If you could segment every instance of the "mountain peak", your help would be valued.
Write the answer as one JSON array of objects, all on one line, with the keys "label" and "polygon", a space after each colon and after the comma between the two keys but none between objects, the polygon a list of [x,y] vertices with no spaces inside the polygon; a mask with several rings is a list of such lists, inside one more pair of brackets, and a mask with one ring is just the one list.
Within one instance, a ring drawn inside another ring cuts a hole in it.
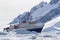
[{"label": "mountain peak", "polygon": [[43,1],[42,2],[32,8],[31,7],[31,12],[33,12],[40,8],[41,8],[46,4],[48,3]]}]

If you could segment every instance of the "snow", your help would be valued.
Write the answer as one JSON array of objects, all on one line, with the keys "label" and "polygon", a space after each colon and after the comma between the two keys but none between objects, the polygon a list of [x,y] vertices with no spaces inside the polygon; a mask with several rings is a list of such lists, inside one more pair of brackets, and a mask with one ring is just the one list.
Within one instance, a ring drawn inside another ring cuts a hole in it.
[{"label": "snow", "polygon": [[[52,5],[50,4],[45,4],[45,2],[43,7],[40,7],[30,15],[32,15],[32,21],[36,21],[35,20],[40,18],[47,14],[48,13],[52,10],[58,7],[59,7],[59,5],[60,1],[57,3]],[[39,4],[39,6],[40,6],[40,5]]]},{"label": "snow", "polygon": [[[27,20],[30,19],[30,18],[28,18],[29,17],[28,14],[30,14],[30,17],[31,17],[31,21],[35,21],[36,19],[39,19],[42,18],[44,16],[52,10],[56,8],[59,7],[60,0],[58,3],[52,5],[45,2],[42,2],[39,5],[37,5],[32,8],[30,12],[24,12],[22,15],[18,15],[18,17],[16,17],[10,24],[16,23],[20,21],[21,22],[24,21],[25,19]],[[40,6],[43,5],[43,7]],[[27,19],[26,19],[27,18]]]},{"label": "snow", "polygon": [[60,0],[51,0],[50,4],[55,4]]},{"label": "snow", "polygon": [[44,27],[43,30],[47,28],[51,27],[55,24],[60,21],[60,16],[59,16],[54,19],[44,24],[46,25]]},{"label": "snow", "polygon": [[[50,3],[49,4],[45,2],[43,2],[38,5],[32,8],[30,12],[25,12],[22,15],[18,15],[18,17],[17,17],[10,23],[11,31],[8,32],[0,32],[0,40],[60,40],[60,28],[59,29],[60,25],[59,25],[60,23],[59,22],[60,22],[60,7],[59,6],[60,6],[59,4],[60,4],[60,1],[58,2],[58,1],[54,1],[54,0],[52,1],[52,5]],[[40,20],[38,21],[39,23],[36,23],[36,24],[28,24],[28,23],[22,23],[22,24],[19,24],[19,22],[21,23],[21,22],[23,22],[23,21],[30,21],[30,18],[31,18],[31,21],[35,21],[35,20],[38,20],[39,18]],[[40,28],[43,27],[43,29],[41,33],[39,33],[34,31],[29,31],[25,29],[34,29],[34,28]],[[13,25],[18,25],[18,23],[20,28],[19,29],[13,29]],[[44,19],[46,19],[47,18],[46,23],[44,21],[45,21]],[[44,23],[41,22],[39,21],[43,21]],[[50,19],[53,19],[53,20],[50,20]],[[31,14],[31,16],[29,16]],[[42,19],[40,19],[41,17]],[[49,21],[48,23],[47,21]],[[58,15],[56,16],[56,15]],[[32,16],[32,18],[31,17]],[[46,24],[44,25],[44,24]],[[37,26],[35,27],[35,26]],[[40,27],[40,26],[42,26]],[[51,15],[52,15],[52,16]],[[51,17],[50,16],[51,16]],[[48,17],[48,18],[47,17]]]},{"label": "snow", "polygon": [[17,34],[14,32],[10,32],[9,34],[5,35],[0,35],[0,40],[59,40],[60,38],[60,34],[53,33],[49,32],[51,33],[45,32],[33,34]]},{"label": "snow", "polygon": [[[31,32],[24,29],[17,29],[17,30],[13,30],[13,31],[11,31],[5,34],[5,32],[0,32],[0,33],[4,33],[4,34],[0,35],[0,40],[59,40],[60,39],[60,33],[59,34],[57,34],[57,31],[51,31],[51,32],[41,32],[41,33],[37,33],[37,32]],[[5,34],[5,35],[4,35]]]}]

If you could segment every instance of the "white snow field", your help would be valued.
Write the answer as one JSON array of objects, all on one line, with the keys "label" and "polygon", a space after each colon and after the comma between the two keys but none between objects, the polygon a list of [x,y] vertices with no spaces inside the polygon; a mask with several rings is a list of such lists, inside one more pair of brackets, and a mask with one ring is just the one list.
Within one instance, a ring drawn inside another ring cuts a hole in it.
[{"label": "white snow field", "polygon": [[17,34],[14,32],[10,32],[9,34],[5,35],[0,35],[0,40],[60,40],[60,34],[52,33],[51,32],[49,33],[45,32],[33,34],[34,33],[30,34]]}]

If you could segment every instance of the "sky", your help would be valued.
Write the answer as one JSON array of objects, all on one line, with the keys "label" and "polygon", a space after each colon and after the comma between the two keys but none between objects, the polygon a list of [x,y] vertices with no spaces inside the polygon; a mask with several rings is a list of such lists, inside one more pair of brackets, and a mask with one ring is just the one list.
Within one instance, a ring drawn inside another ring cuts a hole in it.
[{"label": "sky", "polygon": [[50,2],[50,0],[0,0],[0,31],[3,30],[4,26],[5,28],[9,22],[10,22],[16,17],[21,14],[24,14],[22,13],[26,11],[30,11],[30,9],[34,6],[38,4],[42,1],[46,2]]}]

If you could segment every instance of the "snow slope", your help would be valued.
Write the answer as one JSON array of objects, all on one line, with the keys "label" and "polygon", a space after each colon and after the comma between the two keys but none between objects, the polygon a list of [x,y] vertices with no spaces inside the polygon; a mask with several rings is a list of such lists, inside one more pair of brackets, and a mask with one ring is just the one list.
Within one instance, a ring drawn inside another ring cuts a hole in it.
[{"label": "snow slope", "polygon": [[45,28],[44,26],[43,30],[47,28],[51,27],[55,24],[60,21],[60,16],[58,17],[57,17],[54,19],[46,23],[45,24]]},{"label": "snow slope", "polygon": [[[45,28],[43,28],[43,32],[47,32],[54,31],[59,31],[60,33],[60,17],[59,17],[54,20],[52,20],[50,26],[49,26]],[[57,19],[58,19],[58,20],[57,21]]]},{"label": "snow slope", "polygon": [[[60,38],[60,34],[58,35],[55,33],[49,33],[45,32],[34,34],[16,34],[15,32],[11,32],[7,35],[0,35],[0,40],[59,40]],[[53,34],[54,34],[54,35],[53,36]]]}]

